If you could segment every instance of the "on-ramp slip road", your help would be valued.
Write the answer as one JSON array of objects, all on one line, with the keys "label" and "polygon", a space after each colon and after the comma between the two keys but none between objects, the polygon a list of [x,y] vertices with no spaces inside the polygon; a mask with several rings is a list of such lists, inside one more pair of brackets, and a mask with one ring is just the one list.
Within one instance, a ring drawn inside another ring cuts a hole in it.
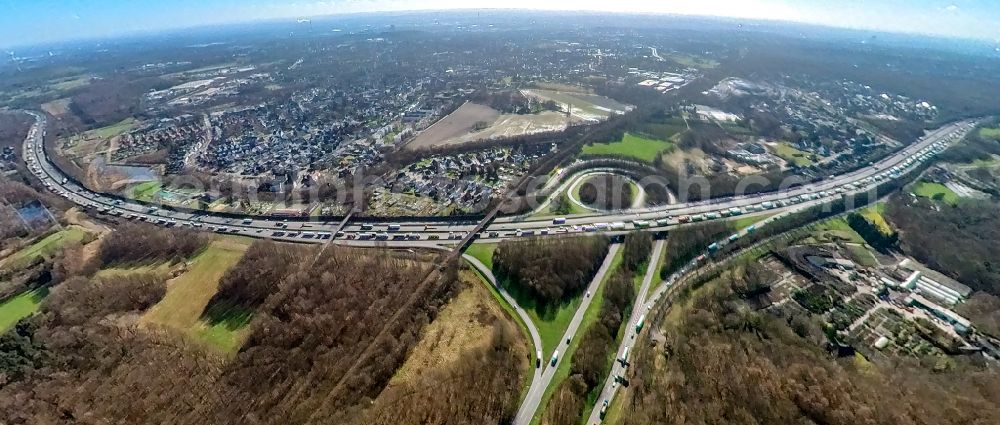
[{"label": "on-ramp slip road", "polygon": [[[497,291],[511,306],[529,331],[533,346],[535,350],[542,350],[542,345],[539,333],[536,326],[531,318],[510,294],[502,287],[498,283],[495,277],[490,269],[478,259],[468,254],[463,254],[463,258],[482,274]],[[541,382],[542,372],[542,367],[534,367],[533,377],[531,381],[531,388],[538,384],[537,383]]]},{"label": "on-ramp slip road", "polygon": [[601,406],[604,400],[611,400],[619,385],[614,378],[623,376],[627,365],[627,359],[623,359],[625,349],[630,347],[636,342],[634,329],[640,318],[644,316],[647,312],[646,298],[653,281],[659,277],[659,260],[665,246],[666,240],[656,240],[653,249],[642,284],[633,304],[633,308],[628,320],[625,324],[625,333],[621,344],[616,352],[611,371],[607,379],[588,420],[587,424],[600,423]]},{"label": "on-ramp slip road", "polygon": [[[621,248],[621,244],[612,244],[601,266],[586,289],[590,295],[584,297],[562,337],[558,342],[557,349],[560,354],[564,354],[568,346],[566,340],[575,336],[587,310],[596,295],[600,286],[608,272],[618,252]],[[530,423],[537,410],[546,389],[550,384],[560,363],[566,360],[560,356],[555,365],[550,364],[550,359],[541,358],[542,365],[537,370],[544,368],[540,378],[533,381],[529,390],[518,411],[514,421],[514,425],[526,425]]]}]

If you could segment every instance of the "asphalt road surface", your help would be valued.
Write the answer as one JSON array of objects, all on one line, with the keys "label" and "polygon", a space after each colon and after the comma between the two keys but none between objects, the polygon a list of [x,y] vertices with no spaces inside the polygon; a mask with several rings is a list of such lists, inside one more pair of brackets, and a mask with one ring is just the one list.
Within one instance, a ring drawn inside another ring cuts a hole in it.
[{"label": "asphalt road surface", "polygon": [[[224,216],[205,211],[185,212],[156,208],[135,201],[114,199],[81,187],[65,176],[44,154],[42,143],[46,129],[46,118],[40,112],[26,111],[35,117],[36,122],[24,143],[24,157],[29,169],[49,190],[93,212],[148,222],[163,226],[189,227],[209,231],[285,241],[320,243],[329,242],[358,246],[383,246],[407,248],[453,246],[475,227],[477,223],[467,220],[445,222],[417,219],[397,222],[394,226],[384,223],[367,223],[362,219],[353,219],[337,234],[338,222],[306,221],[286,221],[280,218],[256,216]],[[770,210],[780,211],[792,209],[798,204],[820,200],[832,200],[844,193],[864,192],[929,158],[934,151],[943,149],[945,143],[957,140],[972,128],[974,121],[963,121],[948,125],[930,133],[919,141],[871,166],[826,180],[779,192],[603,213],[584,214],[565,217],[565,223],[556,225],[551,218],[502,217],[495,220],[481,232],[480,239],[488,241],[522,237],[586,233],[602,233],[619,234],[639,228],[635,221],[646,222],[643,230],[663,230],[683,224],[686,218],[723,219],[722,213],[734,208],[741,209],[740,215]]]},{"label": "asphalt road surface", "polygon": [[515,417],[514,425],[526,425],[530,423],[538,408],[545,390],[550,384],[559,365],[559,362],[564,361],[562,357],[568,347],[567,339],[574,338],[588,308],[596,295],[597,291],[608,272],[616,255],[621,248],[621,244],[612,244],[601,266],[586,289],[589,294],[584,296],[570,323],[559,342],[556,349],[559,353],[559,357],[553,366],[550,359],[542,359],[544,370],[539,379],[534,380]]}]

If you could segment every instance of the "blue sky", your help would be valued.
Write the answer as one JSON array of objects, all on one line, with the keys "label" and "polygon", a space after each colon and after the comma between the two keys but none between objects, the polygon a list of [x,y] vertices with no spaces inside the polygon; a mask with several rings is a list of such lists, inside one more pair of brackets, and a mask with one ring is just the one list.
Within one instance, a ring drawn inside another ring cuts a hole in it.
[{"label": "blue sky", "polygon": [[1000,0],[614,0],[327,0],[323,1],[303,0],[286,1],[272,0],[0,0],[0,46],[12,46],[84,38],[104,37],[177,28],[271,19],[292,19],[313,16],[363,12],[431,9],[508,8],[559,10],[583,10],[685,14],[789,21],[841,27],[939,35],[1000,41]]}]

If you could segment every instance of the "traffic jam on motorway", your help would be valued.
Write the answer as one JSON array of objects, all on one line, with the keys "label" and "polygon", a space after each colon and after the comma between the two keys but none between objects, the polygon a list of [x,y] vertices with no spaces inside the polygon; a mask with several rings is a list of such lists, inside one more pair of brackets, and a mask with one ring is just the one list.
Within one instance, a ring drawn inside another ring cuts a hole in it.
[{"label": "traffic jam on motorway", "polygon": [[[429,224],[404,224],[387,224],[351,223],[342,229],[335,223],[318,224],[257,217],[231,218],[205,213],[194,214],[178,212],[112,198],[91,192],[70,181],[50,162],[40,146],[39,125],[35,125],[25,142],[26,161],[29,168],[43,183],[47,189],[75,203],[98,213],[169,227],[178,226],[223,233],[242,234],[249,236],[318,242],[334,239],[365,241],[382,241],[459,240],[465,237],[470,226],[448,224],[441,229]],[[569,224],[564,217],[545,220],[523,221],[515,228],[516,223],[495,223],[478,235],[483,239],[496,239],[564,234],[575,232],[616,232],[634,230],[661,229],[667,226],[707,221],[777,209],[784,209],[806,202],[827,200],[844,194],[863,191],[886,180],[897,178],[906,171],[936,155],[975,126],[975,122],[964,122],[947,136],[912,153],[891,167],[863,178],[813,193],[808,193],[741,206],[724,207],[696,214],[675,215],[665,212],[656,213],[659,218],[601,222],[601,216],[573,219],[574,224]],[[640,217],[643,210],[637,210],[632,213]],[[878,169],[880,165],[874,164],[872,169]],[[39,163],[43,157],[46,164]],[[314,226],[321,230],[311,230]]]}]

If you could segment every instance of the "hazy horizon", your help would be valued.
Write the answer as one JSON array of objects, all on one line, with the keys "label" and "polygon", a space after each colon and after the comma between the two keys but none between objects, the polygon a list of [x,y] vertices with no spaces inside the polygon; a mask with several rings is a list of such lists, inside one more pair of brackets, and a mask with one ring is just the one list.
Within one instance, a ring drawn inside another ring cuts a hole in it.
[{"label": "hazy horizon", "polygon": [[512,0],[501,3],[487,0],[435,0],[420,2],[405,0],[340,0],[285,3],[273,0],[193,0],[133,2],[117,0],[79,0],[64,2],[44,0],[25,4],[0,4],[0,45],[7,49],[98,38],[110,38],[191,28],[270,21],[324,18],[363,13],[422,11],[520,10],[633,13],[761,20],[824,26],[828,27],[1000,42],[1000,3],[992,5],[980,1],[884,0],[875,3],[859,0],[846,0],[834,5],[818,0],[726,0],[682,1],[653,5],[637,0],[622,0],[611,4],[589,0],[554,0],[540,6],[535,2]]}]

